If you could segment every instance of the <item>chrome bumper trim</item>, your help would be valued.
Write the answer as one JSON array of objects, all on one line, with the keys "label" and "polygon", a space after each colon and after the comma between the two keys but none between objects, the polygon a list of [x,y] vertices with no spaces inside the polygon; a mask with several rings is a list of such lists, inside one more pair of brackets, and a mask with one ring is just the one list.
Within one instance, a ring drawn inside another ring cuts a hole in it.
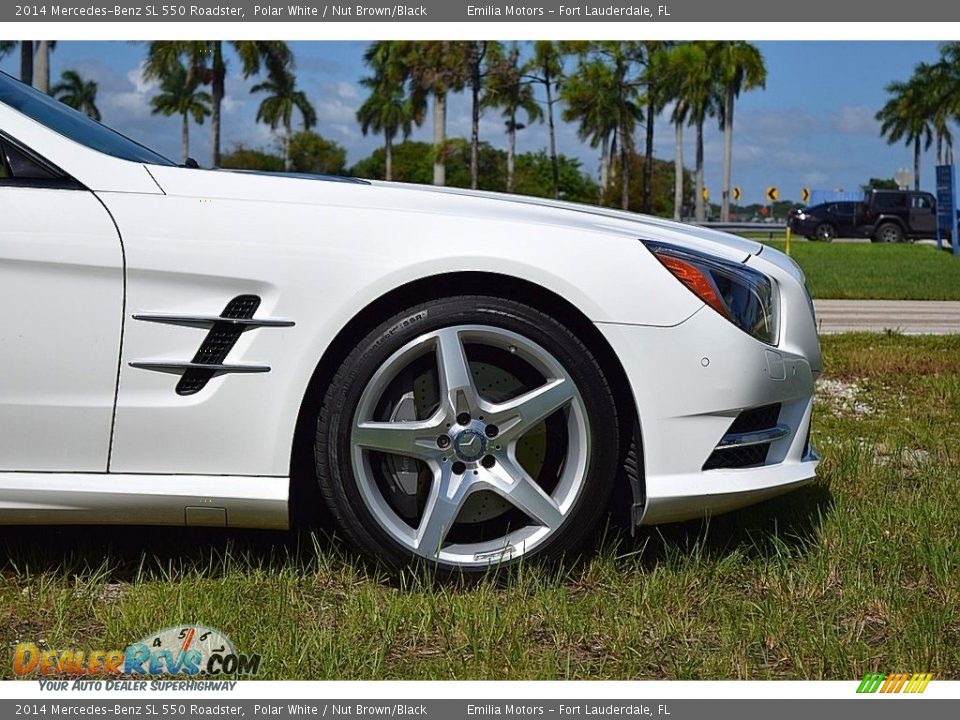
[{"label": "chrome bumper trim", "polygon": [[773,442],[787,436],[790,432],[789,428],[783,425],[778,425],[772,428],[761,430],[742,433],[729,433],[725,435],[717,445],[717,449],[722,449],[738,447],[745,447],[769,443]]}]

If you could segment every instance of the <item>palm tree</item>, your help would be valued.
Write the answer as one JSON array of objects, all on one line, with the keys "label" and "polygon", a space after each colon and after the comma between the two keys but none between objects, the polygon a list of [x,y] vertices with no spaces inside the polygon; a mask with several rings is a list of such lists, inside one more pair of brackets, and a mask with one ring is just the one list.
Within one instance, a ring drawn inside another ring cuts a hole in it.
[{"label": "palm tree", "polygon": [[644,95],[646,101],[645,150],[645,157],[643,169],[642,196],[642,212],[649,214],[652,210],[652,179],[655,120],[663,108],[664,96],[659,73],[655,71],[655,67],[660,64],[660,60],[672,43],[668,41],[640,41],[643,52],[639,57],[645,68],[643,75]]},{"label": "palm tree", "polygon": [[470,178],[472,190],[478,187],[479,166],[479,121],[483,104],[482,100],[483,86],[489,73],[489,66],[496,63],[501,55],[499,43],[491,41],[467,41],[459,44],[462,54],[463,75],[466,85],[470,87],[471,104]]},{"label": "palm tree", "polygon": [[433,170],[433,184],[444,186],[446,179],[445,168],[447,99],[449,92],[461,89],[464,82],[459,43],[449,41],[405,41],[403,45],[403,55],[410,69],[413,82],[413,100],[415,107],[424,102],[427,95],[433,96],[433,138],[436,154]]},{"label": "palm tree", "polygon": [[525,79],[523,70],[519,64],[519,48],[515,43],[506,57],[502,57],[492,65],[487,94],[484,99],[484,106],[500,108],[506,125],[508,137],[507,172],[506,192],[513,192],[514,181],[517,131],[525,128],[526,124],[517,121],[518,113],[524,112],[527,124],[542,119],[543,113],[536,100],[531,82]]},{"label": "palm tree", "polygon": [[0,40],[0,59],[1,59],[10,53],[15,49],[17,45],[17,41],[4,41]]},{"label": "palm tree", "polygon": [[619,143],[619,169],[621,184],[621,205],[624,210],[629,209],[629,187],[630,155],[633,150],[633,133],[637,122],[643,119],[643,113],[640,107],[639,88],[643,86],[643,77],[638,71],[645,59],[645,48],[642,43],[635,41],[601,41],[594,43],[587,43],[581,50],[581,57],[591,57],[605,65],[611,70],[609,91],[612,111]]},{"label": "palm tree", "polygon": [[549,138],[549,153],[551,165],[554,198],[559,198],[559,164],[556,146],[556,134],[554,120],[554,105],[557,100],[558,86],[563,76],[563,52],[560,43],[553,41],[535,41],[533,48],[533,56],[525,68],[525,76],[533,82],[543,86],[545,93],[545,104]]},{"label": "palm tree", "polygon": [[667,95],[675,102],[671,118],[675,128],[676,151],[675,166],[675,198],[674,218],[680,219],[683,197],[683,126],[686,122],[695,127],[696,135],[695,180],[695,218],[699,221],[705,220],[705,204],[703,199],[704,179],[704,127],[706,118],[714,114],[721,101],[720,94],[709,59],[710,43],[692,42],[674,46],[656,65],[655,70],[661,74]]},{"label": "palm tree", "polygon": [[191,75],[186,67],[177,62],[162,80],[160,87],[161,93],[151,98],[152,113],[168,116],[179,115],[182,121],[181,130],[182,154],[185,164],[190,157],[189,144],[189,130],[191,116],[197,124],[202,124],[204,120],[211,112],[210,106],[211,98],[208,93],[199,89],[200,85],[199,78]]},{"label": "palm tree", "polygon": [[741,92],[765,86],[767,71],[762,54],[758,48],[746,41],[716,42],[713,54],[715,60],[717,75],[724,89],[724,100],[721,117],[721,127],[724,132],[724,149],[721,214],[721,221],[725,222],[729,221],[729,214],[732,160],[732,149],[735,101]]},{"label": "palm tree", "polygon": [[960,85],[954,70],[948,62],[942,60],[934,64],[921,63],[915,68],[912,82],[919,85],[916,95],[923,106],[925,114],[929,117],[936,143],[936,163],[952,162],[952,152],[953,138],[950,123],[951,116],[955,116],[960,108],[960,102],[957,95]]},{"label": "palm tree", "polygon": [[[149,43],[144,75],[146,79],[162,79],[172,63],[185,61],[189,74],[198,76],[202,85],[209,85],[211,89],[211,139],[212,167],[219,167],[221,160],[221,110],[224,97],[227,63],[224,51],[224,42],[219,40],[209,41],[153,41]],[[262,65],[278,67],[292,63],[292,54],[286,43],[281,41],[232,41],[225,44],[230,46],[240,60],[244,79],[258,73]]]},{"label": "palm tree", "polygon": [[98,90],[98,84],[94,81],[86,81],[75,70],[66,70],[61,75],[61,82],[54,86],[51,92],[52,96],[69,106],[84,113],[92,119],[99,122],[101,119],[101,115],[96,105],[96,98]]},{"label": "palm tree", "polygon": [[410,134],[414,124],[419,125],[423,122],[424,104],[416,105],[413,97],[407,96],[406,87],[410,71],[403,60],[401,44],[395,41],[379,41],[371,44],[364,54],[364,63],[374,71],[372,75],[361,79],[360,84],[371,92],[356,113],[364,136],[371,130],[383,134],[385,154],[385,180],[392,181],[392,168],[393,142],[399,132],[406,139]]},{"label": "palm tree", "polygon": [[264,92],[270,94],[262,100],[255,120],[269,124],[273,131],[282,126],[284,131],[283,144],[284,167],[288,172],[291,168],[290,143],[294,110],[300,112],[304,130],[308,130],[316,124],[317,120],[316,112],[305,93],[296,87],[296,79],[289,62],[278,65],[271,64],[268,79],[256,85],[251,89],[252,93]]},{"label": "palm tree", "polygon": [[578,121],[578,137],[589,142],[592,148],[600,147],[601,151],[599,188],[601,197],[605,195],[608,188],[613,157],[615,153],[619,123],[617,117],[617,90],[613,69],[600,60],[586,60],[581,58],[575,71],[567,77],[561,88],[561,96],[566,107],[561,115],[566,122]]},{"label": "palm tree", "polygon": [[886,86],[886,91],[891,97],[884,106],[876,115],[876,119],[881,122],[881,135],[891,145],[901,142],[913,146],[914,156],[914,181],[916,190],[920,190],[921,149],[928,149],[933,142],[934,127],[926,107],[924,93],[926,88],[915,78],[908,82],[893,82]]}]

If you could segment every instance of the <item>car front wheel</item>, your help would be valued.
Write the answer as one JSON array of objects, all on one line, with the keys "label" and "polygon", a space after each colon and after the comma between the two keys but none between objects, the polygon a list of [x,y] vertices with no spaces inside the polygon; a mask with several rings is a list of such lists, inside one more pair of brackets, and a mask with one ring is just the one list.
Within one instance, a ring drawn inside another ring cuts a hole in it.
[{"label": "car front wheel", "polygon": [[315,447],[318,477],[323,495],[353,547],[396,568],[418,559],[446,571],[480,571],[530,558],[556,558],[578,549],[606,510],[616,471],[618,452],[617,412],[604,372],[586,346],[557,319],[520,303],[486,295],[433,300],[407,309],[382,323],[357,344],[330,385],[320,410]]}]

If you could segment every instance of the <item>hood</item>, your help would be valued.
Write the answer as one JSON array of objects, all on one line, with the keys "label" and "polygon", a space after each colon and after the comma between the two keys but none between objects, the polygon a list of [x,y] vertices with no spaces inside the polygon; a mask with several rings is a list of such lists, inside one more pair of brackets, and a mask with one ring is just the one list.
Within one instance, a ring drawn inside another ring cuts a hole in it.
[{"label": "hood", "polygon": [[758,242],[692,225],[683,224],[659,218],[594,206],[516,195],[442,187],[315,176],[149,166],[148,170],[165,194],[180,196],[283,203],[298,203],[372,211],[395,211],[400,213],[445,214],[479,219],[494,218],[500,221],[554,225],[577,229],[600,236],[658,240],[714,254],[740,262],[761,252],[763,246]]}]

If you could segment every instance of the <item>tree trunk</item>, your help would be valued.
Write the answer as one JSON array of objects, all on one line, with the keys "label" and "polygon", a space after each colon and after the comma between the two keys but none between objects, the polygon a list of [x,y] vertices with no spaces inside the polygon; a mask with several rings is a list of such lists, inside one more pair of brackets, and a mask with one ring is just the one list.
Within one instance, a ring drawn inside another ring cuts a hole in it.
[{"label": "tree trunk", "polygon": [[392,135],[388,130],[385,134],[385,181],[392,181]]},{"label": "tree trunk", "polygon": [[695,219],[699,222],[705,221],[705,202],[703,198],[704,180],[704,163],[703,132],[704,118],[699,118],[696,125],[696,159],[695,182]]},{"label": "tree trunk", "polygon": [[620,164],[621,186],[621,206],[623,210],[629,210],[629,181],[630,177],[629,158],[630,143],[628,141],[628,135],[625,124],[621,129],[620,136]]},{"label": "tree trunk", "polygon": [[50,56],[50,45],[49,41],[37,41],[34,70],[34,84],[37,90],[45,94],[49,94],[50,80],[50,68],[49,64]]},{"label": "tree trunk", "polygon": [[506,191],[512,194],[514,186],[517,126],[514,113],[508,123],[508,143],[507,166],[507,180]]},{"label": "tree trunk", "polygon": [[182,148],[183,162],[186,163],[189,157],[189,114],[185,111],[182,115],[182,129],[181,136]]},{"label": "tree trunk", "polygon": [[602,139],[601,148],[600,181],[599,185],[601,205],[606,193],[609,181],[609,175],[610,165],[609,158],[610,148],[609,150],[610,138],[605,134]]},{"label": "tree trunk", "polygon": [[556,137],[553,112],[552,79],[549,72],[545,72],[545,80],[547,104],[547,113],[549,136],[549,149],[551,164],[554,198],[559,200],[559,166],[556,147]]},{"label": "tree trunk", "polygon": [[473,77],[471,83],[471,137],[470,160],[471,189],[477,189],[478,185],[479,164],[478,160],[479,142],[479,129],[480,103],[479,99],[480,87],[479,59],[477,59],[473,69]]},{"label": "tree trunk", "polygon": [[674,210],[673,219],[678,221],[682,219],[684,167],[683,166],[683,123],[679,120],[675,122],[675,177],[674,200]]},{"label": "tree trunk", "polygon": [[20,62],[20,80],[26,84],[32,85],[33,81],[33,41],[21,41],[20,46],[21,53]]},{"label": "tree trunk", "polygon": [[653,100],[654,89],[648,86],[648,95],[645,146],[645,156],[643,170],[643,213],[652,214],[652,161],[654,137],[655,104]]},{"label": "tree trunk", "polygon": [[214,41],[213,49],[211,95],[211,128],[212,168],[219,168],[221,164],[221,150],[220,146],[221,136],[221,108],[224,95],[225,77],[225,67],[222,54],[222,41]]},{"label": "tree trunk", "polygon": [[436,154],[433,170],[433,185],[445,186],[445,163],[444,159],[445,147],[446,101],[446,93],[435,94],[434,102],[433,123],[433,136]]},{"label": "tree trunk", "polygon": [[914,146],[914,187],[915,191],[920,191],[920,177],[921,155],[921,142],[919,136],[915,139]]},{"label": "tree trunk", "polygon": [[721,214],[721,222],[729,222],[730,195],[732,156],[732,149],[734,114],[734,89],[731,84],[726,90],[724,126],[724,148]]},{"label": "tree trunk", "polygon": [[290,172],[292,168],[291,147],[291,141],[292,133],[290,127],[286,127],[284,131],[283,142],[283,150],[284,172]]}]

